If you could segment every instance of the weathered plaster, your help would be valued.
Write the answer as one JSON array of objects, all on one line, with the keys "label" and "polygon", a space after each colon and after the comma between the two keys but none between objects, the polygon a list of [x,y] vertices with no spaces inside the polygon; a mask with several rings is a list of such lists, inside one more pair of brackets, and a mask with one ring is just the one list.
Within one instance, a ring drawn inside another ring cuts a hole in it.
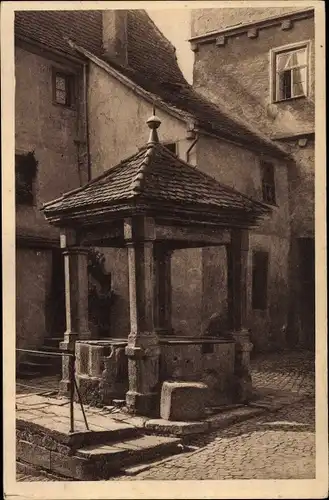
[{"label": "weathered plaster", "polygon": [[[137,152],[139,148],[145,145],[149,136],[149,131],[146,125],[146,120],[152,115],[152,105],[146,101],[135,95],[133,91],[125,86],[116,79],[91,62],[89,76],[89,94],[88,98],[90,119],[90,149],[92,164],[92,177],[99,175],[105,170],[114,166],[124,159]],[[178,142],[178,155],[184,159],[191,141],[186,140],[187,124],[157,109],[156,112],[162,122],[159,132],[159,137],[162,142]]]},{"label": "weathered plaster", "polygon": [[46,318],[51,279],[51,266],[52,260],[50,251],[38,250],[17,249],[16,254],[16,348],[39,348],[43,343],[46,331]]},{"label": "weathered plaster", "polygon": [[[218,47],[213,43],[201,45],[195,54],[194,73],[193,81],[197,89],[214,102],[222,105],[233,112],[239,117],[255,125],[259,129],[269,133],[312,129],[314,125],[314,70],[315,58],[314,45],[311,41],[309,95],[305,98],[301,98],[273,104],[270,90],[270,50],[288,44],[310,40],[314,40],[314,22],[312,18],[294,21],[291,30],[283,31],[278,25],[260,30],[258,38],[249,39],[247,33],[227,38],[225,45]],[[195,27],[198,22],[204,31],[208,31],[216,25],[220,26],[222,18],[222,9],[216,9],[212,17],[208,19],[208,14],[200,15],[194,22]]]},{"label": "weathered plaster", "polygon": [[74,141],[79,139],[77,127],[78,114],[76,109],[69,109],[53,104],[52,83],[52,68],[55,67],[63,70],[64,66],[36,54],[27,51],[20,47],[15,47],[15,149],[19,152],[35,151],[35,156],[38,163],[37,177],[35,183],[35,203],[33,207],[17,206],[17,227],[44,235],[57,235],[57,231],[46,222],[40,210],[43,203],[52,200],[67,191],[78,187],[81,181],[86,183],[86,172],[82,171],[80,180],[78,171],[77,156],[77,146]]}]

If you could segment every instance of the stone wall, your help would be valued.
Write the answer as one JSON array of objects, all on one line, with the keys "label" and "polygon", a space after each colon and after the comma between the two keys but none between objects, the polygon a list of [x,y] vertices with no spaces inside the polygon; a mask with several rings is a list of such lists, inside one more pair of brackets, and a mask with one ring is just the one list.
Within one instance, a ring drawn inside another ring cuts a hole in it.
[{"label": "stone wall", "polygon": [[[16,252],[16,348],[27,349],[36,349],[42,345],[46,331],[47,312],[48,300],[50,292],[52,256],[50,251],[18,248]],[[25,355],[18,353],[17,358],[20,359]]]}]

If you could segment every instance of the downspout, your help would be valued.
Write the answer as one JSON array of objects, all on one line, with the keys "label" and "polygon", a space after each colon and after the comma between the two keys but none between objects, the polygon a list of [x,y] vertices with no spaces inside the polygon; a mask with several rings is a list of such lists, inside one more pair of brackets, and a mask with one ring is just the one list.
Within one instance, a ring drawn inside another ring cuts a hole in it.
[{"label": "downspout", "polygon": [[194,141],[192,143],[186,152],[186,160],[188,164],[189,162],[189,156],[191,151],[196,144],[199,138],[198,133],[196,133]]},{"label": "downspout", "polygon": [[85,130],[85,138],[87,153],[87,175],[88,183],[91,179],[91,165],[90,150],[89,127],[88,101],[88,79],[87,77],[88,67],[87,63],[83,63],[83,102],[84,108]]}]

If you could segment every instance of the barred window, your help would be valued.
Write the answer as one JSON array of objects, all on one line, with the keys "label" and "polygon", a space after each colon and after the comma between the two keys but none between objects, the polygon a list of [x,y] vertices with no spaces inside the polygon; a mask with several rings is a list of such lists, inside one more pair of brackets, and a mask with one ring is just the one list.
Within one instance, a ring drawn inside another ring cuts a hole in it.
[{"label": "barred window", "polygon": [[53,78],[53,99],[55,103],[63,106],[70,107],[74,106],[75,96],[75,79],[74,75],[56,71],[54,69]]}]

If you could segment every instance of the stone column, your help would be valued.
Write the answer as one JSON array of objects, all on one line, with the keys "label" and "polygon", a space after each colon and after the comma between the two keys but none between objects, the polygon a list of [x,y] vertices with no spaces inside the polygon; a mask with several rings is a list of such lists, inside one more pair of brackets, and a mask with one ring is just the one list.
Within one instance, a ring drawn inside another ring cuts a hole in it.
[{"label": "stone column", "polygon": [[157,336],[154,330],[153,312],[154,308],[153,298],[154,286],[153,244],[154,232],[154,220],[143,217],[133,217],[125,221],[125,237],[128,250],[129,285],[130,317],[131,330],[128,339],[128,344],[125,351],[128,357],[128,367],[129,389],[126,395],[126,402],[128,410],[132,413],[137,413],[143,415],[150,415],[155,410],[158,393],[159,371],[159,360],[160,350]]},{"label": "stone column", "polygon": [[[75,342],[78,340],[84,340],[92,338],[88,326],[88,272],[87,268],[88,262],[88,249],[76,246],[68,247],[64,250],[65,286],[66,318],[66,330],[64,334],[64,339],[60,344],[60,349],[69,353],[75,353]],[[60,392],[64,394],[68,393],[70,389],[69,364],[69,357],[63,354],[62,363],[62,379],[60,383]]]},{"label": "stone column", "polygon": [[171,257],[172,251],[166,248],[161,244],[156,244],[154,250],[155,279],[154,298],[154,320],[155,330],[158,336],[172,334],[171,313]]},{"label": "stone column", "polygon": [[247,305],[247,271],[248,261],[249,239],[248,231],[244,230],[232,230],[231,235],[231,244],[227,247],[228,269],[228,307],[229,319],[233,337],[236,341],[235,356],[235,372],[237,384],[237,400],[244,402],[250,398],[252,391],[252,386],[250,372],[250,353],[253,347],[250,338],[249,330],[246,327]]}]

